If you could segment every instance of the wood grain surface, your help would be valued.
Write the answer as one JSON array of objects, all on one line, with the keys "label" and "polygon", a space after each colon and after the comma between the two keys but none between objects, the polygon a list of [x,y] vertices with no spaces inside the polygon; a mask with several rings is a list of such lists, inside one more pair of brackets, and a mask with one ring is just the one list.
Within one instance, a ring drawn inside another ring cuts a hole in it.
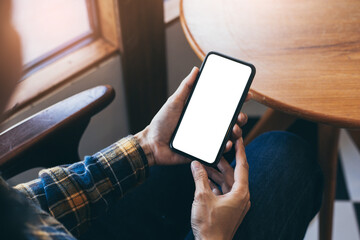
[{"label": "wood grain surface", "polygon": [[182,0],[180,4],[180,18],[184,32],[192,47],[201,60],[211,50],[218,51],[252,63],[256,66],[257,72],[251,90],[254,94],[255,100],[268,106],[303,118],[319,122],[331,124],[339,127],[360,128],[360,0],[319,0],[315,1],[309,0],[255,0],[251,1],[239,0]]}]

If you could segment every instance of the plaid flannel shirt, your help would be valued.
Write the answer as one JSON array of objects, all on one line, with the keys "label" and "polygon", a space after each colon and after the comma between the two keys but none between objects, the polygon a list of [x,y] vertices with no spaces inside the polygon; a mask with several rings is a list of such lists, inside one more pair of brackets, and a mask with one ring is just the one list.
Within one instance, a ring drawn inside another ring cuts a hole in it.
[{"label": "plaid flannel shirt", "polygon": [[60,166],[40,171],[39,178],[28,183],[17,185],[15,188],[27,196],[34,208],[39,220],[37,223],[28,223],[28,235],[30,239],[73,239],[80,236],[90,227],[91,221],[105,212],[111,205],[115,203],[131,188],[144,181],[148,174],[148,163],[145,154],[139,144],[132,135],[119,141],[90,157],[85,157],[84,161],[79,162],[66,166]]}]

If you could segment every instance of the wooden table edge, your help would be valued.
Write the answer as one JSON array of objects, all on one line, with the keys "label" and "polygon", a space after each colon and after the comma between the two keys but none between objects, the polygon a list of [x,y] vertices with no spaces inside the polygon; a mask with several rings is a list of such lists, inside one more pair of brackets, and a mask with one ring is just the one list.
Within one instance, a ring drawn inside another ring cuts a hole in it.
[{"label": "wooden table edge", "polygon": [[267,96],[263,95],[252,89],[250,89],[253,95],[253,100],[273,109],[290,114],[290,115],[294,115],[300,118],[315,122],[334,126],[334,127],[350,129],[360,129],[360,121],[355,119],[351,119],[344,117],[340,118],[334,117],[330,117],[326,115],[315,112],[294,107],[285,103],[280,102]]},{"label": "wooden table edge", "polygon": [[181,26],[182,28],[186,38],[190,46],[201,61],[203,61],[206,55],[199,46],[194,39],[186,23],[183,10],[183,0],[180,0],[180,5],[179,10],[180,8],[180,17],[179,15]]},{"label": "wooden table edge", "polygon": [[[332,125],[341,128],[360,129],[360,120],[348,119],[345,117],[341,118],[331,117],[318,113],[297,108],[293,106],[280,102],[274,99],[264,95],[252,89],[249,90],[253,93],[253,100],[254,100],[268,107],[293,115],[297,116],[297,117],[316,122]],[[186,38],[190,46],[201,61],[203,61],[206,55],[197,43],[194,38],[189,29],[185,20],[183,6],[183,0],[180,0],[180,23]]]}]

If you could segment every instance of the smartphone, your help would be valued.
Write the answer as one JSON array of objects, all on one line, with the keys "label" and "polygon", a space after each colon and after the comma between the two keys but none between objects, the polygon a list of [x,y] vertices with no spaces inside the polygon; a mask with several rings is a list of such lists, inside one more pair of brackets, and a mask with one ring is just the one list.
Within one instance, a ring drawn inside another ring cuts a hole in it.
[{"label": "smartphone", "polygon": [[238,115],[245,100],[256,71],[253,65],[216,52],[209,52],[201,66],[199,73],[189,96],[174,132],[170,141],[170,148],[177,153],[211,166],[216,166],[222,155],[235,123]]}]

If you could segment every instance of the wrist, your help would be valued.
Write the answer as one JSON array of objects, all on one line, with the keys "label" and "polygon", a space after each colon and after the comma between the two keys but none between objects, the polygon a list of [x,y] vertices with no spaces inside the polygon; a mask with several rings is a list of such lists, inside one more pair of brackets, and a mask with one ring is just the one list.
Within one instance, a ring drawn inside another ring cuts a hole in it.
[{"label": "wrist", "polygon": [[148,163],[150,167],[154,165],[155,165],[155,159],[152,151],[151,144],[147,137],[147,128],[145,128],[145,129],[141,131],[134,136],[135,138],[138,142],[140,146],[143,150],[146,156]]},{"label": "wrist", "polygon": [[234,236],[218,229],[208,229],[210,228],[208,227],[214,228],[210,226],[205,228],[203,228],[199,231],[196,231],[193,229],[195,240],[219,240],[217,239],[226,240],[231,240],[233,237]]},{"label": "wrist", "polygon": [[[229,238],[226,238],[221,235],[213,235],[209,236],[205,235],[196,236],[195,234],[194,238],[195,236],[195,240],[220,240],[218,239],[225,240]],[[230,237],[229,240],[231,239]]]}]

